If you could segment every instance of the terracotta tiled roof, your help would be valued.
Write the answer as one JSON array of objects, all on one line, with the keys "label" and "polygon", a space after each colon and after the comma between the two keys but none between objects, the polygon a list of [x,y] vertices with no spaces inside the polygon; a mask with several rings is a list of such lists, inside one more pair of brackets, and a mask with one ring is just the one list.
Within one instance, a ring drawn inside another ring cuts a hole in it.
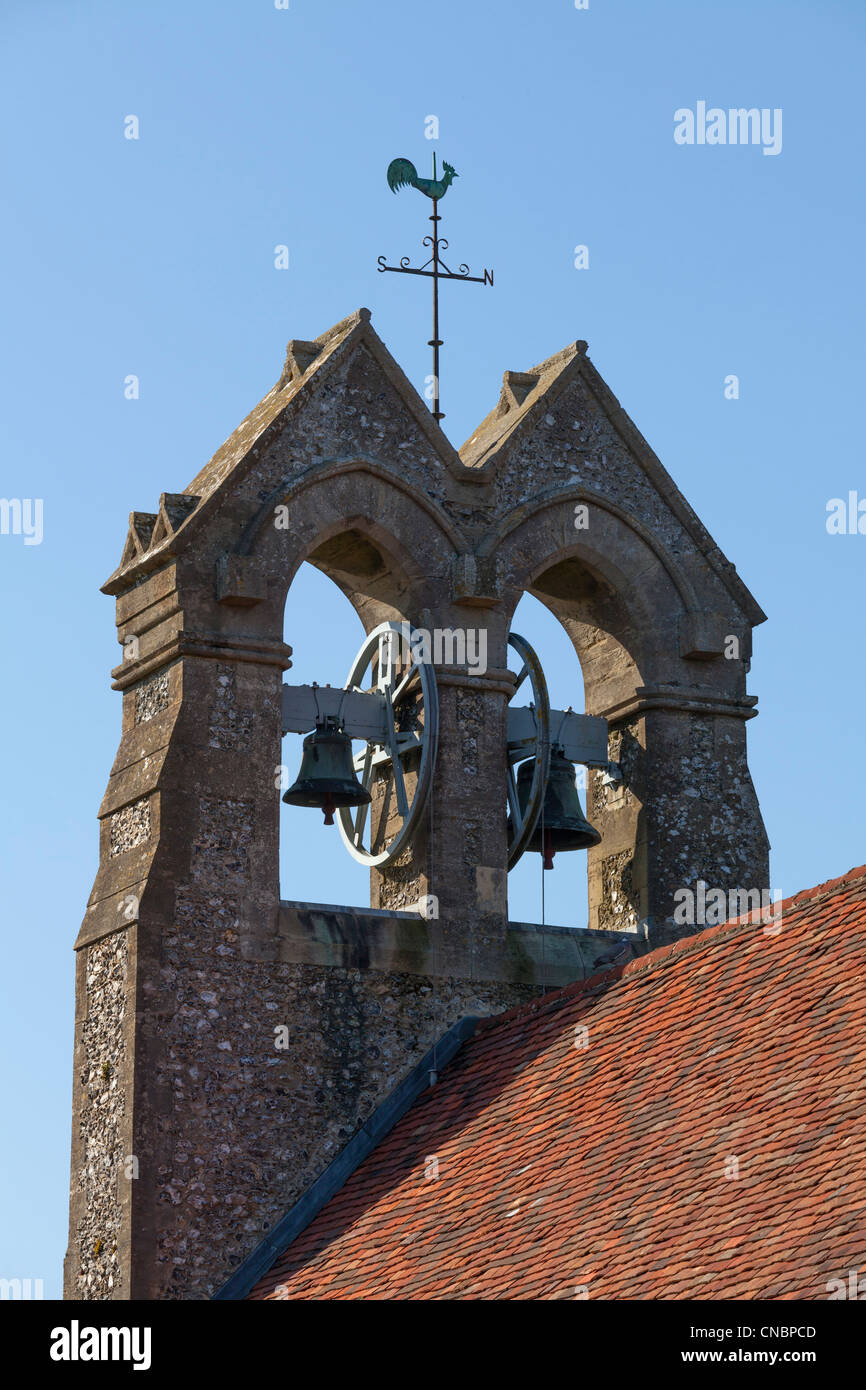
[{"label": "terracotta tiled roof", "polygon": [[785,902],[779,934],[744,920],[725,924],[480,1025],[472,1039],[252,1291],[251,1298],[328,1299],[828,1299],[828,1282],[866,1264],[866,866]]}]

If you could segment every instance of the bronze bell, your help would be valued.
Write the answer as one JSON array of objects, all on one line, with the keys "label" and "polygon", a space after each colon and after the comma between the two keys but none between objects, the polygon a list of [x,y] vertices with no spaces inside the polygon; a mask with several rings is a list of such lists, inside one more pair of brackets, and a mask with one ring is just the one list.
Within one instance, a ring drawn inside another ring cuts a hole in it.
[{"label": "bronze bell", "polygon": [[[591,847],[600,843],[601,835],[585,818],[578,795],[574,766],[558,749],[552,748],[549,771],[542,812],[527,846],[528,850],[543,853],[543,869],[553,869],[553,855],[558,851],[571,851]],[[518,771],[517,792],[520,808],[524,813],[529,798],[534,766],[533,759],[522,763]]]},{"label": "bronze bell", "polygon": [[282,801],[290,805],[320,808],[325,814],[325,825],[333,825],[333,811],[339,807],[357,806],[370,803],[371,795],[358,781],[353,767],[351,739],[333,719],[327,719],[304,739],[302,761],[297,781],[283,794]]}]

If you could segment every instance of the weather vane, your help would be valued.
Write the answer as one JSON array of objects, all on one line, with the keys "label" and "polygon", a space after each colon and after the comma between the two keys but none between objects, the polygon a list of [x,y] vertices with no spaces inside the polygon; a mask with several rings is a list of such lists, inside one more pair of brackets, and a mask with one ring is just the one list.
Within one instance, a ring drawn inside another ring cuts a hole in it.
[{"label": "weather vane", "polygon": [[440,279],[461,280],[493,285],[493,272],[485,269],[483,276],[472,276],[466,263],[461,263],[457,272],[452,272],[440,256],[440,250],[448,248],[448,241],[438,236],[438,203],[458,175],[451,165],[443,161],[444,177],[437,179],[436,156],[433,152],[433,179],[419,177],[413,163],[407,158],[395,158],[388,166],[387,181],[394,194],[402,186],[413,186],[433,201],[433,212],[429,220],[433,223],[433,235],[424,237],[422,245],[432,248],[432,256],[419,268],[410,267],[408,256],[401,257],[399,266],[387,266],[384,255],[378,257],[379,272],[389,271],[428,277],[433,279],[433,336],[429,343],[433,350],[433,416],[438,424],[444,416],[440,409],[439,374],[439,348],[444,344],[439,335],[439,314],[438,291]]}]

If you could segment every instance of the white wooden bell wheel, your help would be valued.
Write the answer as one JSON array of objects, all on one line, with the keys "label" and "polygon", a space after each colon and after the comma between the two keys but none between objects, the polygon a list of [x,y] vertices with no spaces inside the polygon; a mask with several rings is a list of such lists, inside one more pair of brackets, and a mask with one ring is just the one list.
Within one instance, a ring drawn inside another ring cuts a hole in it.
[{"label": "white wooden bell wheel", "polygon": [[[405,635],[412,632],[405,623],[385,622],[371,632],[357,653],[344,687],[384,696],[386,712],[382,742],[370,740],[353,758],[356,774],[373,799],[372,805],[337,809],[337,824],[344,843],[353,858],[369,867],[380,867],[396,859],[408,845],[426,807],[432,785],[438,738],[438,696],[432,664],[415,661]],[[412,778],[406,774],[409,761],[412,765]],[[378,808],[378,824],[373,822]]]},{"label": "white wooden bell wheel", "polygon": [[[534,831],[541,811],[550,766],[550,707],[546,680],[538,656],[528,642],[521,635],[511,632],[507,642],[518,654],[522,664],[508,705],[510,705],[528,677],[532,693],[531,710],[533,715],[528,736],[507,740],[507,793],[510,816],[509,821],[508,868],[513,868],[524,852]],[[533,762],[532,780],[525,808],[520,809],[514,766],[531,758]]]}]

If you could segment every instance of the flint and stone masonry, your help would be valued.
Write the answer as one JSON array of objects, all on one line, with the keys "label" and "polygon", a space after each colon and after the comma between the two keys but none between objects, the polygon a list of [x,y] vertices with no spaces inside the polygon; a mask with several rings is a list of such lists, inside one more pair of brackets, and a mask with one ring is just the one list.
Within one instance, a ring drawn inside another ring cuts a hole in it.
[{"label": "flint and stone masonry", "polygon": [[[155,513],[133,512],[119,568],[108,581],[125,658],[112,675],[123,702],[122,737],[100,812],[100,867],[78,938],[71,1209],[65,1295],[91,1299],[207,1299],[214,1293],[424,1053],[459,1017],[508,1009],[546,988],[589,976],[626,934],[635,953],[673,933],[674,891],[701,878],[718,887],[769,887],[766,838],[746,759],[746,722],[756,711],[745,687],[753,626],[765,616],[577,343],[526,373],[506,372],[499,403],[460,452],[455,452],[360,310],[314,341],[290,341],[282,377],[183,493],[163,493]],[[350,599],[367,630],[388,619],[431,628],[487,627],[488,669],[439,668],[440,748],[427,816],[410,848],[395,865],[371,872],[370,911],[279,901],[280,684],[292,662],[282,634],[286,592],[304,560],[326,572]],[[511,613],[528,589],[565,625],[583,669],[587,712],[609,719],[611,757],[624,771],[619,785],[591,773],[588,803],[603,842],[589,853],[589,928],[576,932],[507,922],[504,719],[513,681],[505,657]],[[411,907],[429,893],[438,897],[439,918],[425,921]],[[286,506],[290,525],[275,526],[276,508]]]}]

